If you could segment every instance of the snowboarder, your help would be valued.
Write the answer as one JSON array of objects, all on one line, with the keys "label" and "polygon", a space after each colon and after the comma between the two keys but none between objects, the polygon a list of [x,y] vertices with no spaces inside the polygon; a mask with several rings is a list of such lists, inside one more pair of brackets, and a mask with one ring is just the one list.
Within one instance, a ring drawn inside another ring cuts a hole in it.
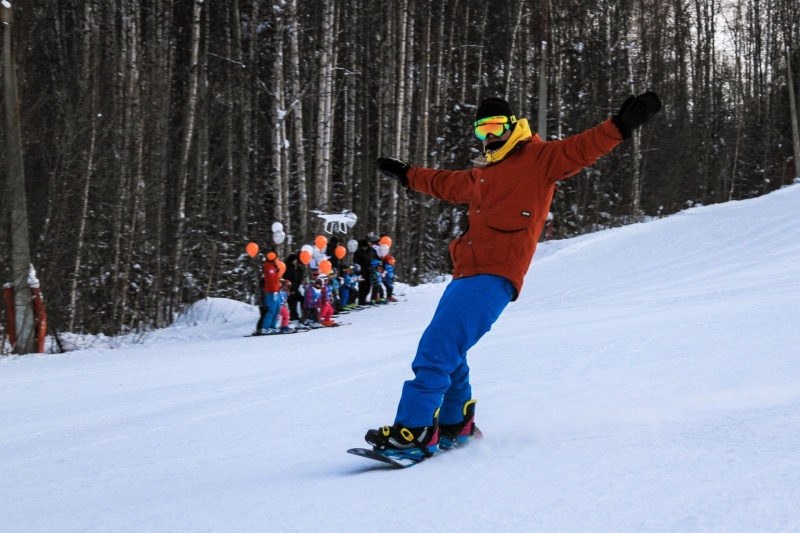
[{"label": "snowboarder", "polygon": [[[475,405],[470,386],[466,353],[491,327],[509,302],[517,299],[547,216],[557,181],[574,175],[610,151],[653,116],[662,107],[656,93],[649,92],[626,100],[618,112],[600,125],[565,139],[546,142],[531,133],[526,119],[517,119],[508,102],[499,98],[487,98],[477,109],[474,132],[483,145],[484,154],[473,162],[473,169],[456,171],[424,168],[387,157],[377,158],[377,168],[385,177],[394,179],[407,188],[453,203],[469,204],[467,229],[449,247],[454,266],[453,279],[446,289],[431,321],[421,338],[412,366],[415,378],[404,383],[394,425],[368,431],[365,438],[375,451],[389,457],[418,460],[430,456],[438,450],[471,440],[477,432],[474,419]],[[474,305],[477,296],[482,305]]]}]

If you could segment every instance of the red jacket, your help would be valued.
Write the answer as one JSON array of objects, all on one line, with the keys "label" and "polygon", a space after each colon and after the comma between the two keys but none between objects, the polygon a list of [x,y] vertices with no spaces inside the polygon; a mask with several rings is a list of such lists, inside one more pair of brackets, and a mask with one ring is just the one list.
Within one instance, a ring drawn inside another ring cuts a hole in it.
[{"label": "red jacket", "polygon": [[521,143],[500,162],[486,167],[460,171],[440,170],[412,166],[407,173],[410,188],[449,202],[469,204],[468,230],[450,244],[450,253],[454,264],[453,275],[454,279],[482,274],[495,274],[509,279],[515,287],[518,296],[547,216],[557,181],[574,175],[582,169],[595,163],[597,158],[611,151],[623,138],[609,118],[599,126],[562,140],[544,142],[536,135]]},{"label": "red jacket", "polygon": [[276,293],[280,291],[280,276],[279,269],[276,263],[271,261],[265,261],[263,266],[264,282],[264,293]]}]

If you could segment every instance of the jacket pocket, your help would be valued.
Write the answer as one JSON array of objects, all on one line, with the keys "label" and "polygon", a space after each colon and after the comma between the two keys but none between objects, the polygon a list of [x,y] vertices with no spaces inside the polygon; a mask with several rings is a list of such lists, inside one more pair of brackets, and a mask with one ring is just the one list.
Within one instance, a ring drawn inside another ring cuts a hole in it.
[{"label": "jacket pocket", "polygon": [[519,254],[517,250],[526,245],[521,240],[525,238],[524,230],[530,226],[531,218],[519,214],[491,213],[487,218],[487,226],[494,231],[492,237],[492,258],[496,261],[508,262],[511,259],[516,259]]},{"label": "jacket pocket", "polygon": [[488,216],[487,221],[487,225],[493,229],[503,232],[514,232],[522,230],[528,227],[531,219],[528,217],[520,215],[514,215],[498,213],[493,213]]}]

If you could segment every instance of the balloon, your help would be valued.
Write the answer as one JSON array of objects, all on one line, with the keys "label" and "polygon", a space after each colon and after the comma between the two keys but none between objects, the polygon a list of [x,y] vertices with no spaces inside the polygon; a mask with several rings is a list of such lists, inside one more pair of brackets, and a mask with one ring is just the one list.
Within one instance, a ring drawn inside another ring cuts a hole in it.
[{"label": "balloon", "polygon": [[282,223],[278,222],[276,222],[272,224],[272,228],[271,228],[273,232],[279,232],[283,231],[283,227]]},{"label": "balloon", "polygon": [[319,260],[322,254],[320,250],[318,248],[314,247],[311,255],[314,260],[317,261]]},{"label": "balloon", "polygon": [[354,239],[350,239],[347,244],[347,248],[349,252],[354,253],[357,251],[358,247],[358,243],[359,242]]},{"label": "balloon", "polygon": [[326,275],[330,274],[332,269],[332,265],[331,262],[326,259],[327,260],[322,260],[319,265],[319,268],[320,272]]},{"label": "balloon", "polygon": [[246,246],[246,250],[248,254],[252,257],[254,257],[258,254],[259,250],[259,246],[256,243],[252,242]]},{"label": "balloon", "polygon": [[325,236],[321,235],[315,238],[315,245],[320,251],[324,250],[327,245],[328,240]]},{"label": "balloon", "polygon": [[281,230],[279,231],[274,231],[273,234],[273,239],[275,243],[279,245],[283,243],[286,237],[285,233]]},{"label": "balloon", "polygon": [[305,250],[300,252],[299,257],[300,261],[305,265],[309,264],[311,260],[311,255],[307,250],[306,252]]},{"label": "balloon", "polygon": [[310,245],[305,245],[301,247],[301,252],[304,251],[309,253],[310,256],[313,252],[313,247]]},{"label": "balloon", "polygon": [[348,220],[346,221],[346,225],[350,228],[352,228],[356,223],[358,218],[356,214],[351,212],[345,215],[345,216]]},{"label": "balloon", "polygon": [[389,236],[384,236],[380,239],[379,244],[382,245],[386,245],[387,247],[391,247],[392,245],[392,240]]},{"label": "balloon", "polygon": [[335,256],[340,260],[344,258],[347,252],[347,250],[342,246],[337,246],[335,250]]},{"label": "balloon", "polygon": [[286,270],[286,266],[284,262],[280,261],[277,261],[276,263],[278,267],[279,271],[279,276],[281,276],[282,277]]},{"label": "balloon", "polygon": [[378,254],[381,258],[387,255],[388,254],[390,249],[388,245],[384,244],[380,244],[378,248]]}]

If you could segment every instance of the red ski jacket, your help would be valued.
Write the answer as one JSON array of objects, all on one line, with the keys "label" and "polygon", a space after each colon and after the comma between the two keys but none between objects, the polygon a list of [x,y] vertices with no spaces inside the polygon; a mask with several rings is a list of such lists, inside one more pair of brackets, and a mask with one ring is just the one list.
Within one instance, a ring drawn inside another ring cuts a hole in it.
[{"label": "red ski jacket", "polygon": [[412,166],[407,173],[409,188],[452,203],[469,204],[468,229],[450,244],[450,253],[454,264],[453,275],[454,279],[483,274],[494,274],[510,279],[516,290],[514,301],[518,297],[548,213],[557,181],[574,175],[582,169],[595,163],[597,158],[611,151],[623,138],[610,118],[598,126],[562,140],[544,142],[536,135],[519,143],[501,162],[484,167],[458,171],[440,170]]},{"label": "red ski jacket", "polygon": [[271,261],[265,261],[263,266],[264,282],[264,293],[277,293],[280,289],[280,275],[278,267],[276,263]]}]

